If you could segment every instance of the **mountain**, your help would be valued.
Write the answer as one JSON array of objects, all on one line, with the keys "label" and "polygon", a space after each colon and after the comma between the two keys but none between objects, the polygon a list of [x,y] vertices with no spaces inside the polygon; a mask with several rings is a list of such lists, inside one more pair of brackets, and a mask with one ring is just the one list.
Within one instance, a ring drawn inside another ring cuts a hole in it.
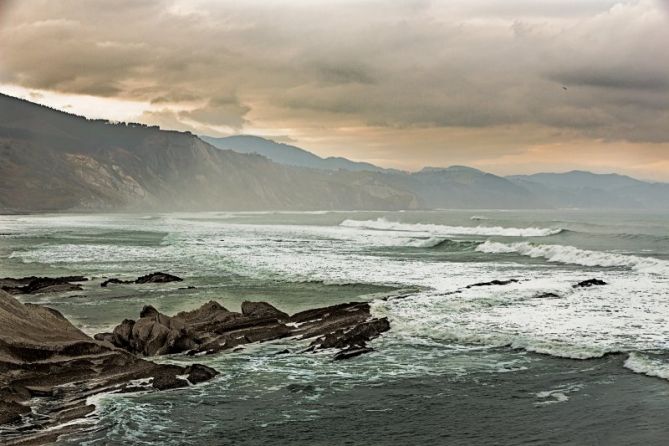
[{"label": "mountain", "polygon": [[568,208],[604,209],[610,208],[669,209],[669,184],[645,182],[617,174],[602,175],[581,171],[502,177],[464,166],[441,168],[429,167],[413,173],[382,169],[372,165],[336,158],[321,158],[302,149],[256,137],[244,136],[217,139],[219,147],[233,147],[246,153],[214,147],[191,133],[162,130],[155,126],[92,120],[0,94],[0,212],[96,211],[259,210],[345,210],[366,209],[381,210],[450,208],[487,209]]},{"label": "mountain", "polygon": [[395,189],[381,182],[370,172],[334,172],[325,174],[320,170],[296,168],[275,163],[261,156],[241,154],[215,148],[191,134],[164,130],[139,124],[113,123],[101,120],[91,120],[0,94],[0,208],[4,212],[82,210],[229,210],[278,209],[405,209],[417,206],[417,198],[407,191]]},{"label": "mountain", "polygon": [[669,209],[669,183],[651,183],[638,180],[631,177],[617,174],[599,174],[583,171],[571,171],[563,173],[539,173],[531,175],[518,175],[506,177],[511,181],[519,186],[533,191],[536,195],[541,197],[543,202],[552,207],[582,208]]},{"label": "mountain", "polygon": [[619,208],[623,209],[638,208],[662,209],[669,208],[669,185],[661,183],[648,183],[620,174],[596,174],[584,171],[574,171],[563,173],[539,173],[531,175],[498,176],[465,166],[452,166],[447,168],[427,167],[418,172],[410,173],[381,168],[372,164],[355,162],[344,158],[322,158],[301,148],[250,135],[242,135],[222,138],[201,137],[220,149],[227,149],[242,153],[256,153],[281,164],[328,170],[369,171],[384,174],[376,180],[415,195],[420,207],[427,208],[587,208],[602,209]]},{"label": "mountain", "polygon": [[528,190],[515,184],[508,179],[465,166],[452,166],[447,168],[426,167],[420,171],[406,175],[395,175],[395,181],[391,182],[394,186],[409,190],[419,198],[422,207],[433,208],[522,208],[543,207],[543,203]]},{"label": "mountain", "polygon": [[369,163],[352,161],[345,158],[337,157],[322,158],[310,152],[295,146],[276,142],[268,139],[250,135],[238,135],[228,137],[218,138],[206,136],[200,136],[203,140],[220,149],[231,150],[240,153],[261,155],[277,163],[293,166],[303,167],[326,170],[338,170],[382,172],[387,170]]},{"label": "mountain", "polygon": [[506,177],[514,181],[525,181],[551,187],[574,190],[587,189],[595,189],[607,191],[613,191],[628,187],[636,187],[645,183],[641,181],[627,176],[616,174],[596,174],[591,172],[574,170],[566,173],[540,173],[529,175],[518,175]]}]

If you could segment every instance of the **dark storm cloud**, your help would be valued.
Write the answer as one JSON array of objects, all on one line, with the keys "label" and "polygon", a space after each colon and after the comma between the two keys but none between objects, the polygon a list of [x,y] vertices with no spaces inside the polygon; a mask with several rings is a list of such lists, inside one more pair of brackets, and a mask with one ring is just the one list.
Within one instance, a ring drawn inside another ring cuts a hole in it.
[{"label": "dark storm cloud", "polygon": [[235,128],[241,128],[244,123],[243,116],[247,114],[250,109],[246,106],[240,104],[236,98],[228,97],[224,98],[215,98],[209,101],[205,106],[190,111],[178,113],[178,117],[214,126],[229,126]]},{"label": "dark storm cloud", "polygon": [[374,83],[374,78],[368,70],[360,66],[350,66],[335,64],[328,65],[320,64],[314,64],[315,72],[318,79],[325,83],[342,84],[354,83],[365,84],[370,84]]},{"label": "dark storm cloud", "polygon": [[622,89],[656,90],[661,92],[665,91],[669,86],[669,78],[663,73],[652,73],[632,69],[627,72],[623,70],[619,71],[613,71],[581,70],[555,74],[552,79],[560,83],[567,85]]}]

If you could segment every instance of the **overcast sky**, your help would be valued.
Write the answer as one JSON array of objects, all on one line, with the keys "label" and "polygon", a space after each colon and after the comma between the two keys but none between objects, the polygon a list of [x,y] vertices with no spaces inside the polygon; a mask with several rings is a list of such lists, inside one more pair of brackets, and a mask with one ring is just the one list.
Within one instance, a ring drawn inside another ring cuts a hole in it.
[{"label": "overcast sky", "polygon": [[324,156],[337,155],[403,169],[464,164],[502,174],[583,168],[601,172],[616,171],[652,179],[669,180],[669,0],[468,0],[304,1],[84,0],[0,0],[0,91],[88,116],[137,121],[210,135],[255,134],[298,145]]}]

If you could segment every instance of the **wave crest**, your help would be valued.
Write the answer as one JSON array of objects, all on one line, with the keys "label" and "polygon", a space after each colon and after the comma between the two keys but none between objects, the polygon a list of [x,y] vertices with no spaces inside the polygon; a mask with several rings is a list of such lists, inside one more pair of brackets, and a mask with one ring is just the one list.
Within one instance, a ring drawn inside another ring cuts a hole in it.
[{"label": "wave crest", "polygon": [[655,258],[596,251],[585,250],[567,245],[547,245],[522,242],[507,244],[498,242],[486,241],[475,248],[479,252],[496,254],[503,253],[513,253],[534,258],[543,258],[550,262],[570,264],[592,267],[623,267],[646,273],[663,274],[669,274],[669,262]]},{"label": "wave crest", "polygon": [[647,355],[635,352],[631,352],[624,364],[624,367],[636,373],[669,380],[669,363],[663,361],[659,358],[655,359]]},{"label": "wave crest", "polygon": [[559,234],[563,230],[560,228],[523,228],[503,227],[497,226],[493,227],[479,226],[470,227],[464,226],[451,226],[434,224],[412,223],[405,223],[389,221],[384,218],[379,218],[375,220],[354,220],[348,219],[339,224],[343,227],[380,230],[415,232],[425,232],[437,235],[469,235],[492,236],[525,237],[541,237]]}]

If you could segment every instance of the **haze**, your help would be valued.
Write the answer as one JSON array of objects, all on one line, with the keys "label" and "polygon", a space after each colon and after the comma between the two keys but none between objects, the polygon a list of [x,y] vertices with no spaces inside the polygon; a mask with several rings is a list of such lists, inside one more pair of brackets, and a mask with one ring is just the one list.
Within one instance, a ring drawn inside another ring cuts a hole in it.
[{"label": "haze", "polygon": [[299,145],[323,156],[339,156],[402,169],[463,164],[500,174],[586,169],[598,172],[614,171],[648,179],[669,181],[669,11],[666,2],[651,0],[627,1],[598,0],[422,1],[385,2],[375,1],[114,1],[27,1],[0,1],[0,92],[87,116],[139,122],[214,136],[253,134]]}]

